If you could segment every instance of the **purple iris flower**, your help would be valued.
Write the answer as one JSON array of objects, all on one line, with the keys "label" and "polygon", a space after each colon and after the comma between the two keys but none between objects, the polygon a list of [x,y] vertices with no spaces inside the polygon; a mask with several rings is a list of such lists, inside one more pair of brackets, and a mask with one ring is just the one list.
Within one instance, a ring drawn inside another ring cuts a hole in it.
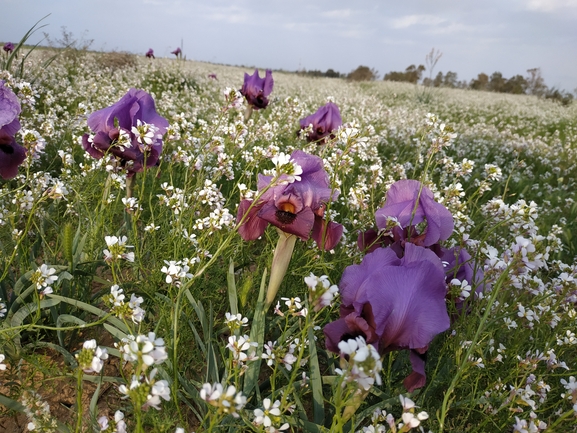
[{"label": "purple iris flower", "polygon": [[0,176],[4,179],[9,179],[14,178],[17,174],[19,165],[24,161],[26,154],[26,149],[15,141],[15,135],[21,126],[18,117],[21,111],[21,107],[18,98],[10,88],[6,86],[4,81],[0,79]]},{"label": "purple iris flower", "polygon": [[99,159],[108,154],[113,155],[119,159],[123,167],[127,169],[129,177],[143,170],[144,164],[149,167],[157,164],[163,145],[162,138],[169,125],[168,121],[156,112],[154,101],[150,95],[144,91],[132,88],[116,103],[111,106],[92,113],[88,119],[88,125],[94,133],[92,137],[87,134],[83,136],[82,143],[85,150],[94,158]]},{"label": "purple iris flower", "polygon": [[[295,235],[306,241],[311,237],[316,241],[317,245],[325,250],[329,250],[335,247],[339,242],[343,232],[343,226],[337,223],[327,221],[323,218],[327,203],[336,200],[338,193],[330,188],[328,176],[323,167],[322,158],[297,150],[291,154],[291,159],[302,168],[301,179],[287,184],[278,184],[269,188],[250,209],[253,200],[242,200],[239,206],[237,217],[237,221],[245,220],[238,228],[240,236],[245,240],[253,240],[259,238],[270,223],[284,232]],[[258,185],[259,192],[269,186],[273,177],[259,174]]]},{"label": "purple iris flower", "polygon": [[431,250],[408,243],[405,249],[405,255],[401,258],[390,248],[380,248],[365,256],[360,264],[346,267],[339,285],[342,302],[340,310],[340,319],[325,326],[326,348],[339,354],[338,342],[362,335],[368,343],[376,347],[381,355],[394,350],[407,349],[411,350],[411,362],[414,370],[404,381],[405,387],[410,391],[423,386],[426,380],[424,369],[424,357],[429,345],[435,336],[449,328],[450,323],[445,302],[446,289],[444,269],[440,259]]},{"label": "purple iris flower", "polygon": [[[376,211],[375,215],[378,229],[387,229],[388,218],[395,218],[403,229],[408,228],[409,241],[417,245],[429,247],[450,237],[454,228],[453,216],[446,207],[435,201],[432,191],[417,180],[400,180],[393,184],[387,193],[385,205]],[[426,220],[426,227],[422,234],[417,233],[415,226]]]},{"label": "purple iris flower", "polygon": [[260,78],[258,69],[257,68],[252,76],[245,73],[243,85],[240,92],[246,99],[249,105],[255,109],[262,109],[266,108],[269,102],[268,98],[272,91],[274,83],[271,70],[266,70],[265,78]]},{"label": "purple iris flower", "polygon": [[15,48],[14,44],[10,42],[8,42],[4,44],[3,49],[6,53],[12,53]]},{"label": "purple iris flower", "polygon": [[334,138],[333,131],[339,128],[343,124],[338,106],[332,102],[330,102],[319,108],[315,113],[300,120],[300,124],[301,130],[306,128],[312,124],[312,130],[308,135],[308,142],[319,142],[319,144],[324,143],[326,137]]},{"label": "purple iris flower", "polygon": [[153,49],[151,48],[149,48],[145,55],[148,58],[155,58]]},{"label": "purple iris flower", "polygon": [[170,53],[173,54],[178,57],[180,57],[182,53],[182,52],[180,47],[178,47],[173,51]]}]

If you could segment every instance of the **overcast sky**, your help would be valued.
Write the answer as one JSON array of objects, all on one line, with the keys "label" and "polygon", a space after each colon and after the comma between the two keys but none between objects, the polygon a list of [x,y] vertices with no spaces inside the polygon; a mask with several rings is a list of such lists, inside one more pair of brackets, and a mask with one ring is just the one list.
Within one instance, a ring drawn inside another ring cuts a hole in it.
[{"label": "overcast sky", "polygon": [[288,70],[307,69],[334,70],[348,73],[361,64],[379,70],[381,78],[388,71],[402,71],[411,64],[424,64],[426,54],[434,48],[444,53],[434,72],[451,70],[458,73],[458,79],[469,81],[482,71],[488,74],[499,71],[507,78],[517,74],[525,75],[528,68],[540,67],[546,84],[570,91],[577,89],[577,0],[407,0],[401,1],[351,0],[0,0],[0,9],[4,18],[0,30],[0,41],[18,41],[31,26],[44,15],[51,14],[43,23],[49,24],[45,29],[53,38],[60,36],[62,25],[76,36],[94,40],[92,48],[99,50],[121,50],[141,54],[151,47],[157,56],[168,56],[181,42],[187,59]]}]

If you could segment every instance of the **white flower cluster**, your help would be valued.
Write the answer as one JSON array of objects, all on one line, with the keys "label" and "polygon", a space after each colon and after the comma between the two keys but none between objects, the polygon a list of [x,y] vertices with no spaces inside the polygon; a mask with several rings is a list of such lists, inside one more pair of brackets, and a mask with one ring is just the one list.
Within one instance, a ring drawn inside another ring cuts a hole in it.
[{"label": "white flower cluster", "polygon": [[[428,420],[429,416],[424,410],[416,414],[415,413],[416,405],[412,400],[400,394],[399,398],[403,409],[403,413],[398,424],[393,415],[383,410],[378,409],[374,411],[372,417],[371,416],[372,425],[365,427],[361,430],[357,431],[357,433],[384,433],[388,431],[392,433],[401,432],[407,432],[420,426],[422,421]],[[419,431],[424,432],[422,425]],[[388,428],[382,424],[383,422],[387,424]]]},{"label": "white flower cluster", "polygon": [[162,135],[158,133],[159,128],[152,124],[148,124],[137,118],[137,125],[132,127],[131,132],[134,134],[139,145],[140,150],[144,153],[150,150],[153,145],[161,140],[162,140]]},{"label": "white flower cluster", "polygon": [[128,397],[130,397],[134,404],[140,405],[144,409],[148,407],[153,407],[158,410],[160,409],[161,398],[168,402],[170,399],[170,389],[167,380],[156,380],[155,377],[158,370],[155,368],[151,371],[149,376],[143,375],[139,378],[133,376],[129,387],[123,384],[119,386],[118,391]]},{"label": "white flower cluster", "polygon": [[232,228],[235,223],[235,218],[226,207],[226,199],[221,192],[219,186],[215,183],[207,179],[204,183],[203,187],[195,191],[195,195],[198,199],[200,205],[208,207],[209,215],[203,218],[195,219],[193,227],[196,230],[209,230],[209,234],[215,231],[220,230],[224,227]]},{"label": "white flower cluster", "polygon": [[171,284],[177,287],[180,287],[183,279],[188,279],[192,277],[192,275],[189,271],[190,269],[188,260],[174,261],[165,261],[166,266],[161,267],[161,272],[166,274],[165,280],[167,284]]},{"label": "white flower cluster", "polygon": [[226,311],[225,316],[225,324],[229,329],[231,333],[233,333],[238,330],[244,327],[248,326],[248,318],[243,316],[239,313],[234,315]]},{"label": "white flower cluster", "polygon": [[23,143],[27,150],[26,160],[29,165],[32,165],[38,162],[41,156],[44,152],[46,146],[46,142],[42,136],[38,132],[34,130],[29,130],[23,129],[20,133],[22,137]]},{"label": "white flower cluster", "polygon": [[351,339],[339,342],[338,347],[342,355],[348,356],[348,365],[345,370],[339,369],[335,370],[338,374],[344,376],[344,384],[352,382],[356,382],[359,386],[365,390],[369,390],[373,384],[381,385],[380,371],[382,370],[382,363],[379,355],[375,348],[370,344],[367,345],[364,338],[360,336],[355,339]]},{"label": "white flower cluster", "polygon": [[105,236],[105,241],[108,248],[103,250],[104,257],[105,261],[109,262],[113,262],[120,259],[124,259],[130,262],[134,262],[135,258],[134,252],[127,252],[127,249],[134,247],[126,244],[127,240],[128,240],[126,236],[119,237],[113,236]]},{"label": "white flower cluster", "polygon": [[230,384],[225,391],[222,384],[218,383],[213,384],[205,383],[199,392],[200,398],[212,406],[217,408],[217,412],[220,414],[224,414],[231,415],[236,418],[240,417],[238,412],[245,406],[247,399],[241,392],[237,392],[236,388]]},{"label": "white flower cluster", "polygon": [[100,417],[97,422],[100,428],[100,432],[109,433],[127,433],[127,428],[126,424],[124,420],[124,416],[123,411],[117,410],[114,415],[114,420],[110,422],[106,416]]},{"label": "white flower cluster", "polygon": [[272,367],[276,362],[283,364],[288,371],[292,370],[294,363],[298,360],[294,353],[298,345],[293,342],[287,342],[283,345],[278,345],[277,341],[274,342],[270,341],[268,343],[264,344],[263,351],[261,358],[266,360],[267,365]]},{"label": "white flower cluster", "polygon": [[304,278],[305,283],[309,288],[309,299],[314,311],[317,312],[323,308],[331,305],[334,299],[338,294],[339,288],[335,285],[331,285],[327,275],[323,275],[319,278],[312,273],[309,276]]},{"label": "white flower cluster", "polygon": [[87,373],[100,373],[104,364],[104,362],[108,357],[107,349],[98,346],[95,339],[84,341],[83,348],[75,356],[78,361],[79,367],[83,369]]},{"label": "white flower cluster", "polygon": [[301,180],[300,176],[303,172],[302,167],[298,163],[291,159],[291,156],[284,153],[285,152],[281,152],[277,155],[272,157],[271,159],[274,165],[275,165],[274,176],[279,178],[277,185],[284,185],[296,182]]},{"label": "white flower cluster", "polygon": [[27,390],[22,393],[21,402],[24,407],[24,411],[29,421],[27,427],[29,431],[37,431],[45,433],[54,433],[58,431],[58,425],[56,419],[51,416],[49,403],[43,401],[40,395],[34,391],[29,391]]},{"label": "white flower cluster", "polygon": [[236,367],[240,367],[242,369],[246,368],[246,363],[255,359],[256,359],[255,354],[256,352],[254,348],[259,345],[255,342],[251,341],[248,335],[239,336],[233,335],[228,337],[228,343],[226,347],[232,352],[233,359],[233,363]]},{"label": "white flower cluster", "polygon": [[125,295],[122,289],[117,285],[113,285],[110,290],[110,294],[103,297],[104,302],[111,308],[111,312],[121,319],[128,317],[135,323],[140,323],[143,319],[145,315],[145,310],[140,307],[140,306],[144,301],[142,297],[136,296],[133,292],[128,303],[125,302]]},{"label": "white flower cluster", "polygon": [[271,401],[268,397],[263,400],[263,409],[258,408],[253,411],[255,417],[252,423],[256,426],[262,426],[267,433],[275,433],[284,431],[290,428],[289,424],[285,422],[282,425],[278,426],[281,420],[281,415],[280,406],[281,402],[277,399],[271,406]]},{"label": "white flower cluster", "polygon": [[244,102],[244,98],[238,90],[226,87],[223,92],[225,99],[226,104],[224,108],[223,106],[223,111],[230,109],[237,109],[242,107]]},{"label": "white flower cluster", "polygon": [[151,407],[160,410],[161,399],[168,401],[170,400],[170,389],[167,380],[158,380],[155,378],[158,371],[155,367],[147,376],[146,371],[151,365],[158,365],[164,362],[168,358],[163,338],[157,338],[154,332],[149,332],[148,335],[129,336],[116,345],[120,352],[123,360],[137,364],[137,369],[144,373],[139,377],[133,375],[129,387],[124,384],[118,388],[119,392],[130,398],[134,405],[144,408]]},{"label": "white flower cluster", "polygon": [[35,284],[41,295],[47,295],[53,293],[52,284],[58,280],[58,276],[53,275],[56,273],[56,269],[50,268],[45,264],[43,264],[35,270],[31,276],[31,282]]},{"label": "white flower cluster", "polygon": [[139,364],[141,368],[145,369],[154,364],[160,364],[168,358],[163,338],[157,338],[154,332],[149,332],[148,335],[139,335],[135,337],[131,335],[122,339],[121,343],[117,343],[116,345],[121,353],[122,357],[125,361],[134,362]]},{"label": "white flower cluster", "polygon": [[547,429],[547,425],[545,422],[537,420],[537,416],[532,410],[530,413],[530,418],[529,422],[520,418],[516,416],[515,417],[516,422],[513,426],[513,433],[517,432],[520,433],[537,433],[543,431]]},{"label": "white flower cluster", "polygon": [[189,207],[183,190],[175,187],[165,182],[160,186],[166,193],[157,195],[159,199],[160,204],[169,207],[175,215],[179,215],[181,212]]},{"label": "white flower cluster", "polygon": [[134,197],[130,197],[128,198],[124,197],[123,199],[122,197],[122,203],[124,204],[126,212],[134,213],[143,209],[138,202],[138,198]]}]

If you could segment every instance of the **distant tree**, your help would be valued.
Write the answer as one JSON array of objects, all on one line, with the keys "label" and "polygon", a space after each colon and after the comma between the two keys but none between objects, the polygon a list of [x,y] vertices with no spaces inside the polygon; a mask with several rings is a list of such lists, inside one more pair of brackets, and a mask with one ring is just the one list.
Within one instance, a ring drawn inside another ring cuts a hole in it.
[{"label": "distant tree", "polygon": [[[431,84],[435,87],[440,87],[443,85],[444,79],[443,73],[440,70]],[[426,85],[425,82],[424,84]]]},{"label": "distant tree", "polygon": [[325,72],[325,76],[327,77],[334,78],[338,78],[342,75],[338,72],[333,70],[334,69],[329,69]]},{"label": "distant tree", "polygon": [[503,87],[502,91],[506,93],[519,94],[525,94],[527,87],[527,81],[523,76],[519,75],[515,75],[515,76],[508,79],[505,83]]},{"label": "distant tree", "polygon": [[386,74],[383,79],[388,81],[409,82],[415,84],[418,82],[425,68],[422,64],[417,67],[413,64],[406,68],[405,72],[399,72],[393,71]]},{"label": "distant tree", "polygon": [[459,85],[456,72],[448,71],[445,75],[444,79],[443,80],[443,86],[446,87],[454,88],[459,86]]},{"label": "distant tree", "polygon": [[489,78],[487,74],[483,73],[479,73],[477,79],[473,79],[470,84],[470,88],[474,89],[475,90],[487,90],[488,88]]},{"label": "distant tree", "polygon": [[527,83],[527,93],[533,95],[540,96],[544,96],[547,91],[547,85],[546,87],[543,77],[542,79],[540,68],[534,68],[526,70],[529,74],[526,79]]},{"label": "distant tree", "polygon": [[362,65],[347,75],[347,78],[352,81],[371,81],[375,80],[378,76],[378,72],[372,68]]},{"label": "distant tree", "polygon": [[495,92],[503,92],[506,80],[503,78],[502,73],[498,72],[494,72],[491,76],[489,80],[488,89]]}]

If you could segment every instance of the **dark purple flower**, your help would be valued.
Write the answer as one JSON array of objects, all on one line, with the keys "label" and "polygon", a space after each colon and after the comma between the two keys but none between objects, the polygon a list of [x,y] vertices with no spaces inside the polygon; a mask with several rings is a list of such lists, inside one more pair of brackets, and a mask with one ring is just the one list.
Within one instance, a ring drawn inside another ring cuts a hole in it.
[{"label": "dark purple flower", "polygon": [[173,54],[178,57],[181,57],[182,53],[181,49],[182,48],[178,47],[173,51],[170,53]]},{"label": "dark purple flower", "polygon": [[[435,201],[432,191],[417,180],[400,180],[391,186],[387,193],[385,205],[375,213],[378,229],[386,229],[389,222],[388,217],[396,218],[402,229],[409,228],[409,241],[417,245],[429,247],[450,237],[454,228],[453,216],[446,207]],[[426,227],[421,234],[417,233],[415,226],[426,220]]]},{"label": "dark purple flower", "polygon": [[3,49],[6,53],[10,53],[14,51],[15,47],[13,43],[9,42],[8,42],[4,44]]},{"label": "dark purple flower", "polygon": [[154,101],[150,95],[144,91],[132,88],[116,103],[111,106],[92,113],[88,119],[88,125],[95,135],[84,134],[82,142],[84,149],[94,158],[99,159],[108,154],[113,155],[120,160],[122,166],[126,168],[129,176],[143,170],[144,166],[149,167],[157,164],[163,146],[162,137],[168,128],[169,122],[156,112]]},{"label": "dark purple flower", "polygon": [[[282,184],[278,184],[269,188],[250,209],[253,200],[242,200],[239,206],[237,217],[239,222],[244,218],[243,223],[238,227],[239,233],[244,240],[254,240],[262,235],[269,223],[287,233],[296,235],[305,241],[312,237],[320,247],[326,250],[332,249],[339,242],[343,232],[343,226],[337,223],[327,221],[323,218],[327,203],[336,199],[339,193],[330,189],[328,176],[323,167],[322,159],[299,150],[295,150],[290,157],[302,170],[300,176],[301,180],[297,180],[291,183],[286,182],[288,178],[285,174],[280,179]],[[268,187],[274,177],[259,174],[258,187],[259,191]]]},{"label": "dark purple flower", "polygon": [[217,75],[213,73],[209,74],[208,73],[208,78],[210,78],[216,80],[217,80]]},{"label": "dark purple flower", "polygon": [[410,349],[413,372],[405,381],[405,385],[409,391],[424,385],[426,378],[424,372],[424,356],[433,338],[438,334],[448,329],[450,324],[445,302],[446,289],[444,269],[440,259],[431,250],[408,243],[405,248],[405,255],[401,258],[390,248],[380,248],[365,256],[361,264],[346,267],[339,285],[342,302],[340,310],[340,319],[325,326],[326,348],[334,352],[339,352],[338,345],[340,341],[361,335],[382,354],[401,349]]},{"label": "dark purple flower", "polygon": [[337,129],[342,125],[342,121],[339,110],[337,105],[332,102],[330,102],[319,108],[315,113],[300,120],[300,124],[301,130],[306,128],[312,124],[312,130],[308,135],[308,142],[319,142],[319,144],[324,143],[326,137],[334,138],[333,131]]},{"label": "dark purple flower", "polygon": [[258,70],[256,68],[254,74],[251,76],[245,73],[244,79],[244,83],[240,91],[240,92],[246,99],[249,105],[256,109],[262,109],[266,108],[269,102],[268,97],[272,91],[274,82],[272,76],[272,70],[266,70],[265,78],[260,78]]},{"label": "dark purple flower", "polygon": [[145,55],[148,58],[155,58],[153,49],[151,48],[149,48]]},{"label": "dark purple flower", "polygon": [[0,79],[0,176],[4,179],[10,179],[16,176],[20,164],[24,161],[26,154],[26,149],[15,142],[15,135],[21,126],[18,117],[21,111],[21,107],[18,98],[10,88],[6,86],[4,81]]}]

